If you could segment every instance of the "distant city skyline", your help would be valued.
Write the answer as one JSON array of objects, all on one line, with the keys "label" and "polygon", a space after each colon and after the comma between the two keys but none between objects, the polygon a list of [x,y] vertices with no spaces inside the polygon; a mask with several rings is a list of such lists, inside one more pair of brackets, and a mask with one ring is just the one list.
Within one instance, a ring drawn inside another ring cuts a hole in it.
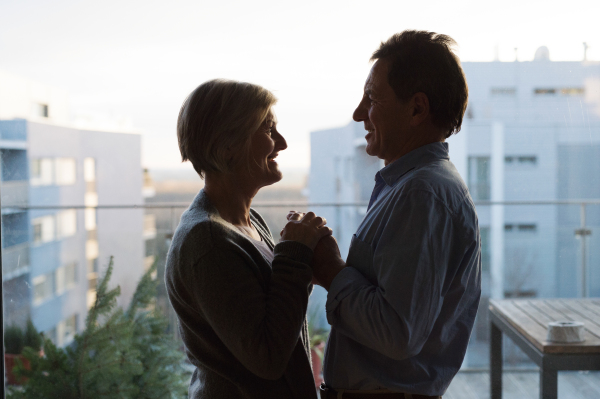
[{"label": "distant city skyline", "polygon": [[309,131],[347,124],[362,93],[362,87],[370,66],[368,59],[381,41],[404,29],[422,29],[448,34],[458,42],[457,52],[462,61],[492,61],[497,56],[500,61],[531,61],[537,48],[546,45],[553,61],[582,61],[585,41],[588,45],[588,60],[600,60],[600,28],[595,20],[600,12],[600,4],[591,1],[551,2],[513,0],[492,4],[468,0],[453,2],[432,1],[424,5],[399,2],[313,1],[291,4],[272,1],[245,2],[233,1],[206,4],[180,1],[158,4],[139,1],[89,3],[66,0],[48,1],[0,2],[0,68],[14,74],[64,88],[69,92],[72,112],[79,115],[93,114],[116,119],[131,118],[132,124],[143,131],[143,165],[152,169],[181,168],[175,135],[175,124],[179,108],[188,93],[203,81],[218,77],[251,81],[271,90],[281,99],[275,109],[289,147],[279,158],[281,167],[307,168],[310,162]]}]

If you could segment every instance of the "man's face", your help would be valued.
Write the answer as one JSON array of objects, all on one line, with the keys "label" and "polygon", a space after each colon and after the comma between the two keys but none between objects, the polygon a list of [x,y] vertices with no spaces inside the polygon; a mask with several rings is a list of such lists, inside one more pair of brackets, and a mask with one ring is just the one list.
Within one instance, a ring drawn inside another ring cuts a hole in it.
[{"label": "man's face", "polygon": [[368,133],[365,137],[367,141],[366,151],[369,155],[378,157],[385,160],[386,165],[395,160],[402,154],[402,150],[409,138],[410,109],[409,102],[402,102],[396,96],[394,91],[388,82],[388,60],[379,60],[373,65],[364,87],[364,95],[353,115],[353,119],[358,122],[362,121]]}]

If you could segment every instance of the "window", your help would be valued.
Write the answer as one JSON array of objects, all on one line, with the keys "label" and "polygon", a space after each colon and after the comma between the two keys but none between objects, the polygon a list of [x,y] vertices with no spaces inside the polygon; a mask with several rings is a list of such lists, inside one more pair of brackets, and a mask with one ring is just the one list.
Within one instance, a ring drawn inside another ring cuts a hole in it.
[{"label": "window", "polygon": [[89,158],[89,157],[84,159],[84,181],[87,182],[95,182],[96,178],[95,163],[95,159],[93,158]]},{"label": "window", "polygon": [[55,219],[53,215],[49,215],[33,219],[32,221],[33,231],[33,244],[39,244],[49,242],[55,240]]},{"label": "window", "polygon": [[33,286],[34,305],[38,305],[42,303],[51,297],[55,291],[54,286],[54,273],[49,273],[41,276],[34,277],[32,282]]},{"label": "window", "polygon": [[537,225],[535,224],[505,224],[504,228],[506,232],[519,232],[532,233],[537,231]]},{"label": "window", "polygon": [[72,262],[67,264],[56,269],[55,274],[55,294],[60,295],[69,289],[74,287],[77,282],[77,262]]},{"label": "window", "polygon": [[56,185],[71,185],[75,184],[76,180],[76,173],[75,158],[58,158],[55,160],[56,164]]},{"label": "window", "polygon": [[534,224],[521,224],[517,226],[519,232],[536,232],[537,230],[537,226]]},{"label": "window", "polygon": [[38,159],[32,159],[31,162],[30,172],[31,174],[30,181],[32,186],[41,186],[52,185],[54,182],[53,175],[54,167],[54,163],[53,159],[49,158],[40,158]]},{"label": "window", "polygon": [[77,217],[76,210],[72,209],[62,211],[57,214],[57,233],[59,238],[74,236],[77,230]]},{"label": "window", "polygon": [[581,96],[585,94],[585,89],[582,87],[566,87],[562,88],[538,88],[534,89],[534,95],[554,95],[559,94],[563,96]]},{"label": "window", "polygon": [[54,184],[61,185],[73,185],[76,181],[76,163],[74,158],[39,158],[31,160],[30,172],[31,174],[31,186],[45,186]]},{"label": "window", "polygon": [[553,88],[537,88],[535,89],[534,90],[534,94],[537,95],[555,95],[557,90]]},{"label": "window", "polygon": [[48,109],[48,104],[40,103],[34,103],[32,109],[33,107],[33,113],[34,117],[39,117],[48,118],[49,114]]},{"label": "window", "polygon": [[84,210],[85,224],[85,229],[89,231],[91,230],[95,230],[96,228],[96,209],[92,208],[87,208]]},{"label": "window", "polygon": [[469,191],[474,200],[490,200],[491,196],[490,167],[490,157],[469,157],[468,182]]},{"label": "window", "polygon": [[65,272],[64,271],[65,287],[68,289],[74,287],[77,283],[77,262],[72,262],[64,266]]},{"label": "window", "polygon": [[512,97],[516,95],[517,89],[514,87],[492,87],[490,90],[490,94],[494,97]]},{"label": "window", "polygon": [[560,94],[564,96],[581,96],[585,94],[585,89],[581,87],[571,87],[569,88],[563,88],[560,90]]},{"label": "window", "polygon": [[91,305],[95,299],[95,294],[98,281],[98,275],[99,269],[98,258],[96,257],[88,260],[88,266],[87,274],[88,284],[88,306],[92,306]]},{"label": "window", "polygon": [[505,163],[509,166],[533,166],[537,165],[537,156],[506,156],[505,159]]},{"label": "window", "polygon": [[76,210],[72,209],[61,211],[54,215],[49,215],[33,219],[32,221],[33,243],[38,244],[49,242],[60,238],[69,237],[75,235],[77,230],[77,217]]},{"label": "window", "polygon": [[60,267],[55,270],[55,295],[61,295],[65,290],[65,269],[64,267]]},{"label": "window", "polygon": [[95,259],[88,259],[88,273],[98,273],[99,269],[98,260],[98,258],[93,258]]},{"label": "window", "polygon": [[76,333],[77,333],[78,315],[74,314],[58,323],[56,327],[56,334],[57,340],[56,344],[59,346],[63,346],[67,345],[71,343]]}]

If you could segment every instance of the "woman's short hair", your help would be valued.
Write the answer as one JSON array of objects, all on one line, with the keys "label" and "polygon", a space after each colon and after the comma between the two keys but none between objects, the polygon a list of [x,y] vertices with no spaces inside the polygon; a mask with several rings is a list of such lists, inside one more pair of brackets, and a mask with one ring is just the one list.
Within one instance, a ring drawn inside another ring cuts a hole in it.
[{"label": "woman's short hair", "polygon": [[418,92],[425,93],[428,97],[433,123],[446,131],[446,138],[460,130],[468,98],[468,89],[465,77],[458,58],[450,48],[456,44],[452,38],[446,35],[426,31],[406,30],[389,38],[386,42],[382,42],[378,50],[373,53],[371,60],[383,59],[389,61],[388,83],[393,89],[398,99],[405,101],[409,99]]},{"label": "woman's short hair", "polygon": [[240,161],[246,159],[252,134],[257,131],[266,118],[270,109],[277,101],[276,97],[268,90],[255,84],[221,79],[214,79],[206,82],[197,87],[185,100],[180,111],[177,124],[177,135],[182,161],[189,160],[200,177],[204,178],[206,172],[227,172]]}]

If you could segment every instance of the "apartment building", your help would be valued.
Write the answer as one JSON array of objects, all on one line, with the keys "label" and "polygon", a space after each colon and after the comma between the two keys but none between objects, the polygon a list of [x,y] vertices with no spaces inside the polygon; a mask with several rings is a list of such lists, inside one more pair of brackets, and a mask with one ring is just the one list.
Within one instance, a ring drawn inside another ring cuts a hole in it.
[{"label": "apartment building", "polygon": [[[30,317],[35,326],[60,346],[67,344],[83,326],[88,308],[94,303],[96,283],[113,255],[115,265],[111,282],[121,287],[121,304],[126,305],[141,275],[154,259],[146,253],[146,242],[153,239],[156,232],[151,220],[144,216],[143,209],[131,206],[143,204],[143,192],[152,193],[145,186],[141,161],[141,135],[135,132],[106,131],[74,127],[70,122],[67,93],[63,90],[0,72],[0,184],[2,211],[2,258],[5,325],[22,324]],[[117,208],[124,204],[130,208]]]}]

